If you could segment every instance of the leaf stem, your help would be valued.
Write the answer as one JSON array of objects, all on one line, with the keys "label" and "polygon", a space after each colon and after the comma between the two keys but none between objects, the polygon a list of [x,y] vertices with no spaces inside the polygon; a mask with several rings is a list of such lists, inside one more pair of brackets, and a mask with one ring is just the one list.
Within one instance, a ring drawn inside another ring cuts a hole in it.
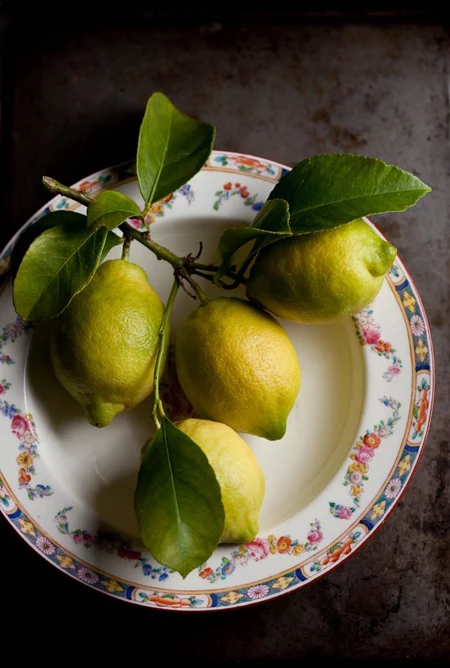
[{"label": "leaf stem", "polygon": [[76,201],[83,205],[88,206],[92,202],[92,198],[86,195],[81,192],[69,187],[64,185],[52,178],[47,176],[43,176],[42,181],[44,185],[51,193],[55,194],[59,194],[65,197],[67,197]]},{"label": "leaf stem", "polygon": [[184,260],[165,247],[152,240],[149,233],[144,232],[140,232],[125,222],[119,225],[119,229],[128,237],[136,240],[154,253],[160,260],[164,260],[168,262],[176,269],[184,267]]},{"label": "leaf stem", "polygon": [[161,425],[158,417],[166,415],[165,414],[159,391],[160,377],[166,341],[168,334],[170,317],[174,303],[179,287],[179,278],[175,272],[175,277],[166,305],[158,334],[159,339],[158,344],[158,349],[154,373],[154,398],[153,403],[152,416],[156,429],[159,429]]},{"label": "leaf stem", "polygon": [[[219,270],[220,266],[212,264],[205,264],[194,262],[189,262],[189,267],[192,273],[212,282],[214,282],[213,276],[208,276],[205,272],[215,273]],[[219,281],[219,286],[225,289],[235,289],[240,284],[246,284],[247,280],[244,276],[246,270],[250,263],[250,262],[243,264],[238,274],[231,269],[227,271],[226,276],[233,279],[234,283],[228,285]]]},{"label": "leaf stem", "polygon": [[130,248],[132,239],[127,236],[124,236],[124,241],[122,249],[122,260],[127,261],[129,261]]},{"label": "leaf stem", "polygon": [[179,257],[167,248],[159,244],[152,239],[149,234],[140,232],[126,223],[122,223],[118,228],[126,235],[138,241],[154,253],[160,260],[164,260],[171,264],[177,273],[179,277],[191,285],[201,304],[205,304],[208,300],[205,294],[186,267],[186,262],[185,258]]},{"label": "leaf stem", "polygon": [[206,264],[195,262],[191,262],[190,266],[194,269],[198,269],[202,271],[210,272],[214,273],[219,270],[219,266],[217,265],[210,264]]},{"label": "leaf stem", "polygon": [[215,284],[224,289],[229,290],[233,290],[237,288],[240,284],[247,284],[248,280],[245,276],[245,273],[248,267],[254,259],[253,256],[248,256],[244,261],[237,273],[227,272],[227,276],[234,279],[233,283],[227,284],[223,282],[223,280],[214,281]]}]

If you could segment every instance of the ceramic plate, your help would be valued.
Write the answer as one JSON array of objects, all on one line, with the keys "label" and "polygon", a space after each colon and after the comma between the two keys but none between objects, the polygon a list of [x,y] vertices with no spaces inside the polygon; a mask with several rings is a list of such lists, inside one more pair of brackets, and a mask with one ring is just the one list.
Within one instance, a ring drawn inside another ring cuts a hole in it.
[{"label": "ceramic plate", "polygon": [[[297,350],[302,370],[302,386],[284,438],[276,443],[245,435],[266,475],[266,494],[261,513],[259,535],[249,544],[219,546],[209,560],[183,580],[180,575],[157,563],[139,541],[133,510],[133,495],[142,446],[151,433],[150,403],[146,401],[131,413],[118,416],[110,426],[102,430],[89,426],[76,402],[57,384],[49,363],[46,326],[32,329],[16,317],[12,303],[10,281],[6,281],[0,301],[0,435],[0,506],[7,520],[39,554],[68,575],[101,592],[139,605],[185,611],[239,607],[299,589],[343,562],[368,539],[396,505],[418,462],[429,427],[434,385],[433,353],[428,324],[418,292],[401,261],[397,258],[375,302],[356,316],[335,324],[312,327],[283,322]],[[181,255],[196,251],[203,241],[202,262],[214,261],[217,242],[226,226],[249,223],[287,168],[270,160],[215,150],[202,171],[191,182],[152,208],[146,219],[155,240]],[[74,186],[90,195],[112,187],[141,202],[133,163],[97,173]],[[172,280],[172,269],[137,243],[132,244],[131,260],[142,265],[163,300],[167,298]],[[173,375],[165,379],[164,397],[175,417],[190,412]],[[180,292],[173,316],[173,331],[197,304]],[[26,223],[30,225],[49,210],[84,208],[58,196]],[[4,250],[1,261],[5,270],[15,239]],[[206,293],[214,296],[210,283],[205,284]]]}]

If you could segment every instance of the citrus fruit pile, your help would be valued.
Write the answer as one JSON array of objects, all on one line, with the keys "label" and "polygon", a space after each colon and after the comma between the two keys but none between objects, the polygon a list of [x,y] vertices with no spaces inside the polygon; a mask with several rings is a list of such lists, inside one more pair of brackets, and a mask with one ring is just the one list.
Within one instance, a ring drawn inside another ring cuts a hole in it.
[{"label": "citrus fruit pile", "polygon": [[[176,334],[176,368],[179,382],[200,419],[187,419],[176,425],[203,450],[218,479],[225,513],[225,524],[219,542],[248,542],[258,533],[258,514],[264,497],[264,478],[256,457],[238,433],[248,433],[273,441],[281,439],[285,435],[287,421],[300,389],[300,367],[296,352],[285,330],[272,314],[302,323],[315,324],[335,320],[364,308],[377,294],[396,253],[395,249],[381,238],[363,221],[359,220],[329,231],[282,240],[261,252],[252,268],[247,288],[248,301],[231,297],[221,297],[206,301],[190,314]],[[158,339],[164,308],[141,268],[125,260],[109,260],[101,265],[87,288],[74,298],[62,315],[54,321],[51,350],[55,373],[64,387],[83,407],[90,422],[99,428],[109,424],[116,414],[133,408],[153,392]],[[169,342],[166,337],[164,356]]]}]

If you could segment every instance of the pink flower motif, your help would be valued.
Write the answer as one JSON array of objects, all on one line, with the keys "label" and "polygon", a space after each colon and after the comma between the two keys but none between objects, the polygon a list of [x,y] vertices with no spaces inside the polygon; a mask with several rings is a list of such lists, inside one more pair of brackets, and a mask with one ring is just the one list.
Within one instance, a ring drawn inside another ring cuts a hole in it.
[{"label": "pink flower motif", "polygon": [[141,552],[134,550],[130,550],[124,547],[120,547],[117,551],[117,555],[121,558],[126,559],[131,561],[135,561],[139,559],[142,555],[141,556]]},{"label": "pink flower motif", "polygon": [[398,364],[396,362],[395,364],[390,366],[388,369],[388,373],[393,376],[393,375],[397,375],[400,374],[401,370]]},{"label": "pink flower motif", "polygon": [[366,329],[370,328],[374,321],[373,317],[365,310],[364,310],[356,317],[356,321],[360,330]]},{"label": "pink flower motif", "polygon": [[377,431],[377,435],[381,438],[386,438],[392,434],[393,430],[392,426],[391,426],[387,424],[383,424],[385,425],[381,425]]},{"label": "pink flower motif", "polygon": [[5,327],[5,333],[8,338],[13,338],[17,337],[20,333],[21,332],[21,328],[19,324],[17,323],[8,323]]},{"label": "pink flower motif", "polygon": [[92,570],[86,567],[80,567],[77,572],[78,578],[87,583],[92,585],[97,583],[99,580],[99,576]]},{"label": "pink flower motif", "polygon": [[355,454],[355,460],[362,464],[366,464],[370,462],[375,453],[373,449],[366,446],[367,445],[362,445],[360,449],[359,448]]},{"label": "pink flower motif", "polygon": [[35,434],[28,428],[22,433],[21,437],[21,441],[23,446],[27,448],[28,448],[32,445],[37,442],[37,438]]},{"label": "pink flower motif", "polygon": [[247,566],[248,562],[248,556],[242,553],[238,553],[233,556],[233,563],[237,566],[243,566],[243,567]]},{"label": "pink flower motif", "polygon": [[308,542],[312,544],[316,544],[320,542],[323,538],[323,534],[321,530],[319,529],[313,529],[308,533],[307,538]]},{"label": "pink flower motif", "polygon": [[30,425],[27,419],[20,414],[16,414],[13,418],[11,424],[11,428],[13,433],[19,438],[23,435],[26,430],[30,429]]},{"label": "pink flower motif", "polygon": [[425,327],[424,323],[422,319],[419,315],[413,315],[411,319],[410,324],[411,330],[414,336],[421,336],[425,331]]},{"label": "pink flower motif", "polygon": [[95,537],[92,535],[88,533],[84,533],[83,536],[83,541],[85,545],[85,546],[89,546],[93,544],[95,541]]},{"label": "pink flower motif", "polygon": [[350,482],[353,484],[358,484],[362,479],[362,474],[358,471],[354,471],[350,473],[349,478]]},{"label": "pink flower motif", "polygon": [[52,555],[55,551],[55,547],[47,538],[43,536],[39,536],[36,540],[36,545],[44,554],[48,556]]},{"label": "pink flower motif", "polygon": [[341,519],[350,519],[352,515],[352,511],[350,507],[346,506],[341,506],[338,511],[338,517]]},{"label": "pink flower motif", "polygon": [[134,218],[129,218],[127,221],[128,224],[132,227],[138,230],[140,230],[142,226],[142,222],[140,219]]},{"label": "pink flower motif", "polygon": [[393,478],[389,483],[385,491],[385,494],[386,498],[391,500],[397,497],[401,489],[401,484],[402,486],[401,480],[398,478]]},{"label": "pink flower motif", "polygon": [[73,533],[72,536],[73,540],[75,544],[82,544],[84,541],[84,536],[80,533]]},{"label": "pink flower motif", "polygon": [[381,330],[379,324],[373,324],[369,328],[361,330],[361,335],[367,344],[373,344],[377,343],[380,337]]},{"label": "pink flower motif", "polygon": [[249,588],[247,592],[248,597],[252,600],[257,600],[263,598],[268,595],[269,591],[269,587],[264,584],[259,584],[261,585],[256,585]]},{"label": "pink flower motif", "polygon": [[1,383],[0,386],[0,395],[4,394],[5,393],[5,389],[3,385]]},{"label": "pink flower motif", "polygon": [[265,539],[257,537],[252,542],[245,544],[249,555],[254,561],[258,561],[263,559],[268,556],[270,551],[269,546],[269,541]]}]

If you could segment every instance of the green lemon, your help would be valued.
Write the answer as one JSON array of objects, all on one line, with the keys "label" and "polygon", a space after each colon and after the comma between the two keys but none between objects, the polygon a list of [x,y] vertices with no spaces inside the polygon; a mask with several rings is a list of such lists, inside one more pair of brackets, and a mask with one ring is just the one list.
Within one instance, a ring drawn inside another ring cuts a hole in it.
[{"label": "green lemon", "polygon": [[177,427],[194,441],[202,449],[215,473],[220,487],[225,514],[225,524],[219,543],[245,543],[251,541],[259,531],[259,514],[265,491],[264,475],[252,450],[240,436],[225,424],[201,419],[187,419],[178,423]]},{"label": "green lemon", "polygon": [[220,297],[201,306],[188,316],[178,332],[175,347],[177,375],[182,388],[195,410],[200,416],[226,424],[236,431],[254,434],[270,440],[281,439],[286,431],[287,418],[295,402],[300,386],[300,367],[295,350],[285,330],[271,315],[246,301],[235,298]]},{"label": "green lemon", "polygon": [[330,322],[355,313],[367,306],[376,296],[381,288],[384,277],[396,257],[396,249],[377,234],[363,220],[359,220],[325,231],[286,238],[265,248],[259,253],[250,273],[246,291],[249,299],[267,309],[279,317],[305,324],[317,324]]},{"label": "green lemon", "polygon": [[153,392],[153,376],[157,351],[158,331],[163,317],[164,307],[158,295],[149,284],[144,270],[135,264],[122,260],[110,260],[101,264],[88,286],[72,300],[68,307],[55,321],[51,339],[51,356],[56,376],[64,387],[82,406],[91,424],[100,427],[106,426],[118,413],[132,408]]}]

